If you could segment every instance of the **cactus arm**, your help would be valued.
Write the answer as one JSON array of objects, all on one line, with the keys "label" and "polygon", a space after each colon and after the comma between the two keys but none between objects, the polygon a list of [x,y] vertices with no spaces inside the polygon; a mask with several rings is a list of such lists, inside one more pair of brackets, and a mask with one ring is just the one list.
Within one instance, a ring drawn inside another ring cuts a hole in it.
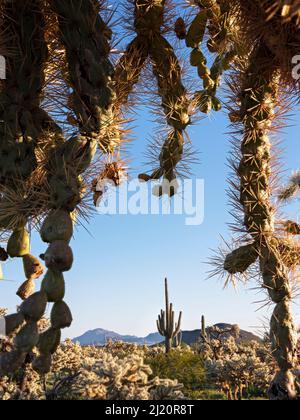
[{"label": "cactus arm", "polygon": [[174,333],[175,337],[180,333],[181,329],[182,314],[182,310],[179,315],[178,321],[175,326],[175,331]]}]

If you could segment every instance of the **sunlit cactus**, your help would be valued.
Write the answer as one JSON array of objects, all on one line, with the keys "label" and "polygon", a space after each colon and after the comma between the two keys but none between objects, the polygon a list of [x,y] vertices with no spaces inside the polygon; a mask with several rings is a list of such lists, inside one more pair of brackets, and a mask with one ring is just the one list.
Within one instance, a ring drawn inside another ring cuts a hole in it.
[{"label": "sunlit cactus", "polygon": [[270,66],[274,59],[273,53],[264,46],[259,45],[252,53],[248,67],[238,75],[240,91],[232,83],[233,89],[237,92],[240,105],[241,132],[243,138],[240,148],[240,165],[233,165],[241,182],[237,185],[239,203],[244,214],[243,226],[242,230],[246,229],[253,242],[241,247],[226,258],[224,267],[229,273],[244,272],[258,259],[264,287],[275,305],[275,309],[271,321],[271,336],[273,353],[278,363],[279,371],[270,387],[270,397],[276,399],[295,398],[296,392],[293,371],[296,361],[296,332],[291,313],[290,302],[292,295],[292,285],[290,276],[295,266],[295,261],[291,264],[291,249],[287,248],[276,229],[276,212],[271,201],[272,187],[271,181],[272,177],[271,153],[272,147],[270,133],[276,121],[277,111],[279,104],[279,88],[280,74],[279,69],[276,65]]},{"label": "sunlit cactus", "polygon": [[161,313],[158,317],[157,325],[158,331],[161,335],[165,337],[165,345],[166,353],[170,353],[175,341],[176,345],[177,343],[176,348],[179,344],[179,338],[181,334],[181,328],[182,312],[180,312],[177,324],[175,321],[175,314],[173,310],[173,304],[169,302],[168,282],[165,278],[165,295],[166,309],[161,311]]},{"label": "sunlit cactus", "polygon": [[[34,294],[34,280],[43,273],[43,268],[39,261],[30,255],[29,235],[26,228],[27,218],[16,218],[13,224],[9,218],[6,227],[1,217],[3,228],[7,230],[13,227],[13,232],[8,242],[7,251],[10,256],[23,258],[26,281],[17,292],[24,301],[19,310],[27,322],[16,335],[15,348],[11,353],[1,354],[0,375],[11,373],[22,365],[27,354],[37,345],[39,354],[32,364],[41,375],[47,373],[51,367],[51,358],[59,343],[61,329],[69,327],[72,321],[70,309],[64,301],[65,287],[63,273],[71,269],[73,262],[73,254],[69,244],[73,234],[73,212],[82,201],[82,182],[80,175],[89,167],[95,154],[98,143],[101,149],[105,148],[101,142],[102,121],[109,110],[114,98],[112,77],[114,71],[108,57],[110,50],[109,42],[110,32],[100,17],[100,3],[95,0],[77,3],[68,0],[43,2],[39,0],[25,0],[20,8],[17,1],[9,0],[1,7],[3,43],[13,51],[8,61],[7,80],[3,81],[1,108],[5,131],[1,139],[2,146],[14,154],[17,166],[9,164],[14,172],[9,173],[5,170],[8,160],[3,160],[1,181],[7,189],[20,183],[26,196],[31,186],[27,184],[34,171],[40,170],[40,177],[46,183],[43,187],[50,194],[44,198],[44,206],[38,209],[41,213],[48,212],[41,228],[41,235],[44,242],[48,243],[48,248],[42,257],[48,270],[42,284],[42,290]],[[48,48],[46,40],[47,20],[44,16],[46,5],[54,26],[57,22],[57,42],[65,52],[65,80],[70,89],[71,95],[69,102],[78,126],[78,133],[65,142],[62,131],[40,107],[45,80],[45,70],[50,68],[48,64]],[[48,302],[54,303],[51,313],[51,329],[39,338],[38,322],[44,314]],[[14,118],[17,124],[12,128],[13,119],[5,116],[12,104],[17,104]],[[49,145],[45,143],[45,135],[49,135]],[[17,99],[10,98],[13,93]],[[42,156],[39,163],[37,156]],[[25,127],[27,121],[28,133]]]},{"label": "sunlit cactus", "polygon": [[[231,279],[251,272],[256,277],[261,275],[263,288],[275,306],[271,321],[272,350],[279,369],[270,387],[270,398],[275,399],[293,399],[296,395],[296,333],[290,306],[293,297],[294,275],[300,264],[297,237],[300,233],[300,225],[293,220],[278,220],[273,200],[272,131],[280,127],[286,100],[281,91],[285,88],[299,97],[299,85],[293,74],[293,57],[299,54],[300,5],[298,0],[188,0],[186,17],[172,16],[170,20],[177,37],[190,54],[189,64],[196,69],[204,88],[190,93],[184,75],[183,66],[168,34],[168,12],[172,4],[171,0],[131,0],[128,8],[133,36],[118,54],[115,60],[111,57],[113,34],[104,16],[104,0],[5,0],[0,3],[0,52],[6,59],[6,80],[0,81],[0,240],[7,243],[6,250],[0,249],[0,261],[6,261],[8,257],[22,259],[25,279],[16,293],[22,300],[17,313],[4,316],[6,334],[14,337],[12,350],[0,354],[0,376],[9,375],[22,367],[29,353],[37,349],[32,366],[42,376],[50,372],[53,356],[59,345],[62,330],[72,324],[71,310],[64,301],[66,289],[64,273],[72,269],[74,258],[71,246],[76,218],[85,212],[85,200],[92,192],[95,206],[101,201],[109,180],[117,188],[127,176],[127,164],[121,155],[123,145],[128,141],[128,112],[135,104],[135,88],[141,81],[146,87],[154,79],[155,87],[151,92],[158,100],[154,106],[156,114],[161,114],[164,127],[150,146],[151,170],[138,176],[141,182],[158,181],[152,192],[158,197],[176,195],[181,166],[186,170],[188,139],[186,132],[196,111],[207,113],[212,110],[219,111],[222,105],[217,95],[223,73],[232,70],[231,88],[233,95],[228,106],[236,140],[233,164],[239,182],[231,181],[236,210],[242,213],[242,225],[234,230],[242,233],[230,250],[222,254],[221,270]],[[157,324],[158,330],[165,339],[166,352],[182,343],[181,312],[176,324],[173,306],[169,303],[168,284],[165,280],[166,310],[160,313]],[[43,264],[32,253],[30,242],[32,230],[38,230],[46,249],[40,257],[46,268],[40,291],[36,292],[35,282],[44,272]],[[281,201],[295,197],[300,191],[299,172],[279,194]],[[53,304],[49,328],[41,334],[39,324],[49,303]],[[201,334],[203,342],[210,343],[203,316]]]},{"label": "sunlit cactus", "polygon": [[[198,75],[203,81],[203,90],[197,91],[194,99],[197,107],[204,113],[208,113],[212,110],[219,112],[222,106],[221,102],[216,95],[221,82],[222,75],[227,70],[229,70],[235,59],[241,51],[236,34],[237,27],[234,17],[235,8],[226,0],[206,0],[200,1],[190,0],[191,5],[198,9],[185,37],[187,47],[192,49],[190,56],[190,63],[192,67],[197,67]],[[206,49],[215,56],[212,66],[208,68],[208,58],[203,51],[205,50],[203,45],[206,40]]]}]

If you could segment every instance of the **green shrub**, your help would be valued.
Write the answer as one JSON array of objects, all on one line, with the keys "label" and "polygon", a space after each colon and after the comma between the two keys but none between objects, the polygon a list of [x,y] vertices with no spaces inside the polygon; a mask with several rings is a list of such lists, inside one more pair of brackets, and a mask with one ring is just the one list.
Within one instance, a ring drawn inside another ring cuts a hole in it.
[{"label": "green shrub", "polygon": [[206,385],[206,374],[203,359],[201,355],[193,353],[193,352],[187,349],[174,349],[168,354],[159,354],[146,358],[146,364],[150,365],[153,372],[153,377],[157,376],[161,378],[177,379],[179,383],[184,384],[184,394],[189,398],[193,399],[195,391],[203,390]]}]

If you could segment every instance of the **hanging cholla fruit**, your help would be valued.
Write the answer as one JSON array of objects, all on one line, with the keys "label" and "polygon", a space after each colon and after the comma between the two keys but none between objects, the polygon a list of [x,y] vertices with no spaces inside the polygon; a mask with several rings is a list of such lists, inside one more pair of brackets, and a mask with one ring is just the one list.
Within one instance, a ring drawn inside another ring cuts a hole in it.
[{"label": "hanging cholla fruit", "polygon": [[40,353],[47,354],[54,354],[56,351],[60,343],[61,337],[61,331],[53,328],[49,328],[49,329],[41,334],[40,333],[39,341],[37,347],[40,352]]},{"label": "hanging cholla fruit", "polygon": [[69,211],[62,210],[53,210],[45,219],[41,228],[40,234],[43,241],[47,243],[50,243],[56,240],[60,240],[68,242],[70,241],[73,235],[73,221]]},{"label": "hanging cholla fruit", "polygon": [[186,25],[184,19],[180,17],[180,18],[177,19],[175,23],[175,33],[177,37],[179,40],[183,40],[186,38],[187,34],[187,30]]},{"label": "hanging cholla fruit", "polygon": [[32,368],[38,373],[43,376],[44,375],[48,374],[51,370],[52,361],[52,357],[51,354],[41,354],[33,360],[32,364]]},{"label": "hanging cholla fruit", "polygon": [[227,255],[224,264],[224,269],[230,274],[244,273],[249,267],[255,263],[258,258],[258,254],[256,246],[252,243],[241,247],[235,250],[231,253]]},{"label": "hanging cholla fruit", "polygon": [[57,302],[62,301],[65,295],[65,283],[63,274],[61,272],[57,271],[48,270],[42,282],[41,289],[42,291],[46,293],[48,301],[49,302]]},{"label": "hanging cholla fruit", "polygon": [[206,90],[204,90],[196,92],[194,99],[196,105],[200,110],[203,113],[207,114],[211,112],[213,104],[212,103],[212,97],[208,94]]},{"label": "hanging cholla fruit", "polygon": [[18,351],[22,353],[28,353],[37,345],[39,338],[39,334],[38,327],[36,322],[28,322],[19,332],[16,336],[14,340],[14,343],[17,350]]},{"label": "hanging cholla fruit", "polygon": [[26,229],[24,228],[19,228],[14,231],[10,237],[7,246],[7,253],[8,253],[10,257],[14,258],[15,257],[23,257],[28,254],[29,254],[30,250],[30,240],[29,235]]},{"label": "hanging cholla fruit", "polygon": [[94,201],[94,205],[97,206],[104,195],[108,189],[108,185],[111,184],[115,187],[119,187],[128,177],[126,163],[122,161],[115,161],[113,162],[109,162],[105,164],[103,169],[100,173],[98,177],[93,180],[92,185],[93,197]]},{"label": "hanging cholla fruit", "polygon": [[35,284],[33,279],[31,278],[29,279],[27,279],[19,288],[16,294],[23,300],[27,299],[28,298],[34,293],[35,289]]},{"label": "hanging cholla fruit", "polygon": [[206,28],[208,20],[207,14],[207,10],[204,9],[199,12],[193,21],[188,31],[186,38],[186,43],[187,47],[194,48],[198,48],[201,43],[202,43]]},{"label": "hanging cholla fruit", "polygon": [[37,279],[43,274],[44,270],[44,268],[39,259],[29,254],[26,254],[28,255],[23,256],[23,262],[24,272],[27,279],[31,278],[32,279]]},{"label": "hanging cholla fruit", "polygon": [[43,256],[45,263],[47,268],[52,270],[62,272],[69,271],[73,264],[73,253],[71,248],[66,241],[57,240],[52,242],[48,248]]},{"label": "hanging cholla fruit", "polygon": [[[200,11],[195,18],[190,27],[187,37],[187,46],[193,49],[191,53],[190,60],[191,65],[198,67],[198,74],[203,82],[204,91],[199,101],[199,92],[196,92],[194,100],[196,105],[202,113],[208,114],[212,109],[217,112],[221,110],[222,106],[220,100],[216,97],[217,89],[220,85],[222,75],[225,70],[229,70],[237,54],[235,48],[232,46],[233,42],[231,32],[233,29],[233,22],[230,16],[231,9],[226,1],[218,2],[214,0],[210,1],[200,1],[196,3],[199,7]],[[207,68],[207,60],[200,48],[201,46],[206,29],[210,38],[207,43],[208,50],[213,54],[218,53],[217,57],[211,69]]]},{"label": "hanging cholla fruit", "polygon": [[5,319],[6,335],[9,336],[15,332],[17,330],[24,324],[25,320],[24,315],[20,312],[18,312],[18,313],[10,315],[8,315],[4,317]]},{"label": "hanging cholla fruit", "polygon": [[300,225],[298,223],[288,220],[290,221],[286,221],[284,225],[284,228],[286,232],[292,235],[300,235]]},{"label": "hanging cholla fruit", "polygon": [[190,62],[191,66],[197,67],[201,65],[206,65],[207,63],[207,62],[206,58],[202,52],[199,48],[196,48],[192,50],[190,57]]},{"label": "hanging cholla fruit", "polygon": [[11,375],[17,371],[22,367],[26,357],[26,353],[25,353],[18,351],[10,351],[12,352],[5,353],[1,353],[0,358],[0,377],[7,376]]},{"label": "hanging cholla fruit", "polygon": [[27,321],[34,321],[36,322],[40,320],[43,316],[45,312],[47,304],[47,295],[43,292],[37,292],[24,301],[20,307],[20,313],[24,316]]},{"label": "hanging cholla fruit", "polygon": [[61,301],[60,302],[56,302],[53,307],[51,313],[51,324],[52,328],[57,329],[64,329],[70,327],[70,326],[72,322],[72,315],[70,310],[68,306],[65,302]]}]

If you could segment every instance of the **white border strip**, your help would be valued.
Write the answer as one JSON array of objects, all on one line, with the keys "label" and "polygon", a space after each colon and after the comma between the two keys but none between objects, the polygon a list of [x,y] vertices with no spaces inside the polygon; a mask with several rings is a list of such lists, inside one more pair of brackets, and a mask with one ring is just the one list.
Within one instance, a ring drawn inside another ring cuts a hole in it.
[{"label": "white border strip", "polygon": [[6,334],[6,322],[4,317],[0,317],[0,339],[1,339],[5,338]]}]

